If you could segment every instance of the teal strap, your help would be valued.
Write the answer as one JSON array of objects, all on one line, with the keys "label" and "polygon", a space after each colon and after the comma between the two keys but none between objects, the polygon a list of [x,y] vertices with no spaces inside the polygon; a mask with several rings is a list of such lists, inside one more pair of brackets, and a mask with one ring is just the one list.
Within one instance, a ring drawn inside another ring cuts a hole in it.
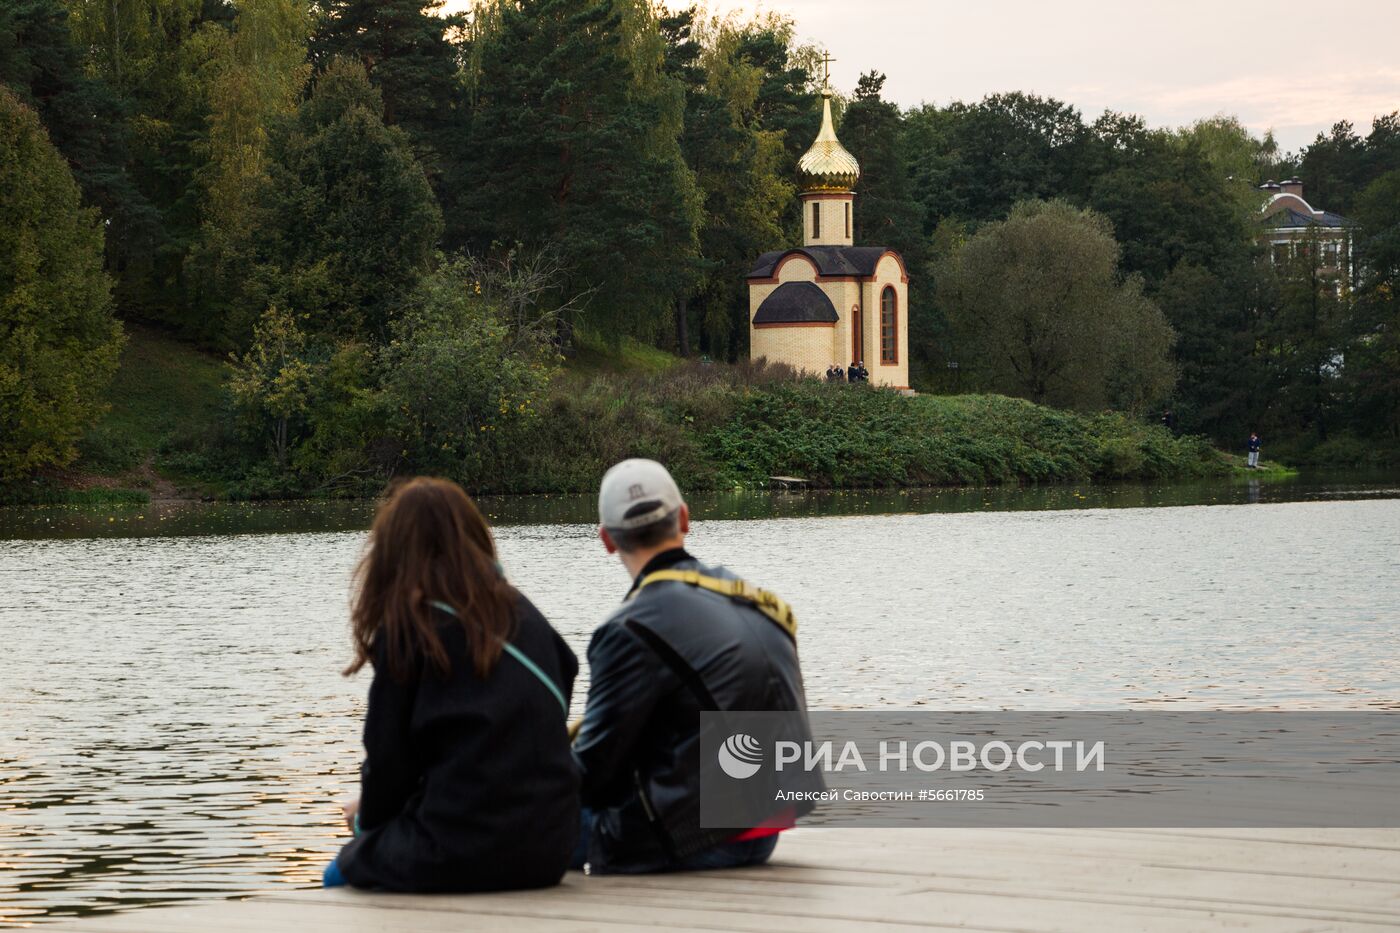
[{"label": "teal strap", "polygon": [[[549,675],[524,653],[509,641],[503,641],[503,648],[505,652],[515,659],[544,685],[553,695],[560,705],[566,718],[568,714],[568,703],[561,690]],[[429,605],[442,610],[454,616],[458,615],[455,609],[445,602],[438,600],[430,600]]]},{"label": "teal strap", "polygon": [[549,676],[531,659],[509,641],[503,643],[504,650],[514,658],[537,678],[554,696],[559,703],[566,718],[568,714],[568,704],[562,692]]}]

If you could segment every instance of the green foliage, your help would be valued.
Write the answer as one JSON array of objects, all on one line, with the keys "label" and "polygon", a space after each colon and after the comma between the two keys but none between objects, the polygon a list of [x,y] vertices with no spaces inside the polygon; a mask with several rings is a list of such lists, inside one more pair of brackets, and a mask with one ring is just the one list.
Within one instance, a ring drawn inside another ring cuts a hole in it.
[{"label": "green foliage", "polygon": [[555,359],[546,326],[514,327],[503,307],[491,304],[483,294],[483,284],[467,263],[450,261],[420,284],[393,325],[392,337],[381,353],[385,401],[396,436],[402,441],[402,457],[417,470],[453,476],[474,487],[500,467],[500,451],[528,432],[536,419],[540,398],[552,375]]},{"label": "green foliage", "polygon": [[797,475],[818,485],[843,487],[1176,478],[1221,474],[1227,468],[1209,445],[1196,438],[1178,438],[1120,415],[1081,416],[998,396],[922,397],[907,399],[890,392],[807,382],[743,394],[726,422],[705,436],[724,481],[762,485],[770,475]]},{"label": "green foliage", "polygon": [[116,282],[117,305],[126,319],[142,319],[197,331],[185,305],[186,291],[180,279],[186,253],[198,232],[199,218],[195,209],[202,163],[199,144],[207,130],[208,102],[198,74],[233,21],[233,8],[224,3],[195,0],[73,0],[69,4],[74,41],[85,55],[85,66],[119,101],[121,118],[104,120],[103,131],[122,140],[127,156],[125,170],[142,202],[139,214],[115,212],[108,242],[113,268],[122,270]]},{"label": "green foliage", "polygon": [[657,311],[670,308],[684,287],[695,248],[700,206],[693,176],[682,158],[677,138],[683,113],[683,93],[670,76],[648,71],[647,56],[633,53],[640,47],[657,46],[654,60],[661,60],[660,40],[649,5],[613,0],[529,0],[491,4],[475,41],[479,58],[468,172],[473,184],[465,209],[477,225],[470,238],[475,253],[488,254],[494,244],[520,243],[533,248],[554,242],[562,252],[572,294],[596,289],[587,310],[589,323],[602,333],[657,338],[665,320]]},{"label": "green foliage", "polygon": [[103,411],[102,393],[115,369],[123,338],[120,324],[110,314],[110,280],[102,268],[103,235],[96,210],[81,207],[79,189],[61,155],[49,141],[35,113],[0,86],[0,480],[18,479],[45,467],[67,465],[76,455],[76,441]]},{"label": "green foliage", "polygon": [[1111,405],[1137,413],[1168,395],[1176,377],[1169,357],[1173,334],[1158,308],[1143,296],[1138,279],[1119,280],[1119,250],[1105,218],[1060,201],[1019,203],[1006,221],[987,225],[953,252],[940,270],[940,298],[954,328],[963,366],[977,383],[992,390],[1058,406],[1093,409]]},{"label": "green foliage", "polygon": [[664,372],[681,364],[681,358],[630,337],[617,341],[610,341],[587,330],[579,330],[574,333],[574,353],[569,362],[569,371],[582,375],[645,373],[652,374]]},{"label": "green foliage", "polygon": [[[91,442],[84,440],[83,449],[132,445],[142,452],[142,459],[156,451],[170,437],[184,439],[187,444],[203,439],[224,416],[226,367],[219,357],[201,352],[167,334],[144,326],[129,326],[129,338],[121,353],[120,362],[106,395],[111,407],[91,431],[100,436]],[[82,469],[96,468],[84,458],[77,465]]]},{"label": "green foliage", "polygon": [[80,48],[71,33],[69,12],[59,0],[9,0],[0,6],[0,81],[39,114],[53,144],[67,159],[87,203],[96,206],[112,224],[112,239],[119,242],[124,236],[148,235],[158,220],[148,200],[137,190],[128,170],[128,135],[120,98],[109,85],[86,72]]},{"label": "green foliage", "polygon": [[1351,326],[1352,339],[1347,359],[1347,399],[1353,431],[1360,435],[1386,437],[1391,446],[1400,446],[1400,166],[1372,181],[1358,199],[1356,217],[1364,234],[1355,242],[1363,273],[1356,297],[1357,307]]},{"label": "green foliage", "polygon": [[1400,167],[1400,111],[1375,117],[1370,132],[1363,140],[1351,122],[1343,120],[1334,125],[1330,135],[1319,134],[1315,141],[1303,152],[1299,171],[1311,202],[1343,214],[1351,214],[1362,192],[1381,175]]},{"label": "green foliage", "polygon": [[1057,100],[1019,93],[991,95],[974,104],[955,102],[941,109],[927,103],[908,114],[908,143],[915,191],[923,204],[926,229],[931,230],[941,219],[988,220],[1003,218],[1016,202],[1030,198],[1074,198],[1082,193],[1085,182],[1083,167],[1089,134],[1076,108]]},{"label": "green foliage", "polygon": [[462,244],[461,197],[472,187],[473,179],[462,171],[467,152],[468,102],[462,91],[458,65],[459,51],[449,37],[466,27],[463,13],[443,14],[441,0],[325,0],[316,4],[317,20],[310,51],[318,69],[325,69],[338,56],[358,60],[384,99],[383,121],[404,131],[446,217],[448,243],[455,248]]},{"label": "green foliage", "polygon": [[786,127],[799,115],[793,109],[810,98],[794,91],[805,84],[806,72],[789,64],[790,25],[773,18],[744,22],[733,16],[697,20],[694,8],[664,16],[658,23],[666,42],[665,71],[684,88],[684,121],[680,142],[685,161],[694,174],[702,202],[698,249],[683,272],[676,312],[677,346],[682,356],[689,356],[695,343],[711,358],[736,360],[745,354],[748,334],[746,274],[757,255],[789,240],[785,224],[794,204],[790,147],[800,141],[788,138]]},{"label": "green foliage", "polygon": [[1109,162],[1114,166],[1096,179],[1087,199],[1088,205],[1109,218],[1122,249],[1123,270],[1140,274],[1150,286],[1157,286],[1176,265],[1184,261],[1209,266],[1246,248],[1253,231],[1240,193],[1210,159],[1195,135],[1179,138],[1163,132],[1145,132],[1139,136],[1128,156],[1119,154]]},{"label": "green foliage", "polygon": [[230,342],[230,316],[237,308],[232,302],[252,268],[250,237],[257,225],[257,197],[267,183],[267,146],[272,127],[296,110],[309,70],[306,60],[307,15],[301,0],[242,0],[232,32],[217,31],[209,38],[212,48],[198,75],[209,103],[208,133],[197,149],[205,161],[199,173],[201,230],[184,261],[191,307],[196,310],[197,332],[205,341]]},{"label": "green foliage", "polygon": [[286,466],[290,449],[297,442],[300,429],[306,418],[316,372],[309,358],[307,338],[293,314],[270,306],[255,324],[252,344],[245,354],[231,358],[229,386],[235,407],[245,419],[252,435],[269,439],[278,466]]},{"label": "green foliage", "polygon": [[1267,266],[1249,256],[1218,272],[1186,262],[1175,267],[1159,291],[1161,307],[1177,334],[1180,379],[1172,407],[1182,427],[1237,442],[1246,437],[1251,429],[1260,427],[1255,418],[1266,408],[1275,383],[1270,371],[1268,309],[1276,305],[1276,282]]},{"label": "green foliage", "polygon": [[114,430],[104,424],[97,424],[88,430],[78,442],[78,463],[83,470],[109,476],[122,474],[140,466],[146,452],[134,437]]},{"label": "green foliage", "polygon": [[391,311],[429,266],[442,226],[441,212],[401,130],[382,124],[380,93],[370,85],[359,62],[342,59],[331,62],[319,77],[314,92],[284,129],[275,134],[269,148],[268,183],[265,187],[254,240],[258,263],[241,303],[248,320],[274,303],[305,317],[309,330],[342,338],[383,339]]},{"label": "green foliage", "polygon": [[65,487],[50,481],[35,480],[26,483],[0,484],[0,502],[7,506],[74,506],[78,507],[101,506],[138,506],[150,503],[150,494],[143,490],[100,487],[91,487],[78,489]]},{"label": "green foliage", "polygon": [[859,196],[855,199],[853,221],[856,234],[862,244],[887,246],[901,253],[908,267],[920,268],[923,258],[922,212],[912,190],[906,169],[907,155],[901,125],[902,116],[897,106],[880,98],[886,75],[870,71],[861,77],[852,102],[845,109],[838,132],[843,143],[860,162]]}]

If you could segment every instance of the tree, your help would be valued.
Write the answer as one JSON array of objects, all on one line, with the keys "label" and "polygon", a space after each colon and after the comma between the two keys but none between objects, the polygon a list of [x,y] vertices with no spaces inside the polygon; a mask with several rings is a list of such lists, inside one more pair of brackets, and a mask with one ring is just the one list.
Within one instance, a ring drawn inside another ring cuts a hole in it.
[{"label": "tree", "polygon": [[1352,422],[1360,436],[1386,436],[1393,441],[1400,438],[1400,168],[1380,176],[1361,193],[1355,211],[1360,231],[1354,242],[1362,274],[1352,326],[1351,353],[1346,365]]},{"label": "tree", "polygon": [[[781,135],[785,154],[781,170],[784,177],[793,178],[798,161],[817,134],[821,119],[817,64],[820,54],[816,48],[794,45],[795,26],[790,20],[771,15],[755,21],[742,30],[735,53],[737,59],[750,67],[759,80],[753,103],[757,123],[764,130]],[[786,225],[795,236],[803,227],[796,201],[791,201]]]},{"label": "tree", "polygon": [[1187,262],[1177,264],[1158,291],[1165,316],[1178,335],[1176,348],[1180,378],[1171,404],[1183,431],[1204,433],[1222,440],[1237,442],[1252,429],[1266,428],[1265,419],[1277,392],[1276,370],[1269,348],[1277,300],[1277,281],[1267,263],[1248,252],[1238,257],[1234,265],[1213,270]]},{"label": "tree", "polygon": [[208,102],[198,73],[234,22],[234,8],[224,0],[73,0],[69,5],[74,40],[86,53],[86,68],[119,97],[124,117],[117,128],[126,138],[128,175],[155,214],[143,225],[118,224],[112,232],[117,301],[124,317],[146,318],[185,328],[191,324],[183,276],[184,257],[198,235],[202,142],[207,132]]},{"label": "tree", "polygon": [[955,218],[969,222],[1003,218],[1014,203],[1027,198],[1082,198],[1086,181],[1083,170],[1089,136],[1077,109],[1058,100],[1018,93],[990,95],[974,105],[956,102],[943,109],[926,104],[908,114],[909,142],[916,195],[922,201],[926,232],[930,232],[942,219]]},{"label": "tree", "polygon": [[110,280],[104,272],[102,230],[96,209],[81,207],[79,189],[60,153],[49,141],[36,114],[5,88],[0,86],[0,480],[13,480],[48,466],[64,466],[76,456],[76,440],[104,409],[100,396],[114,373],[123,341],[121,326],[111,315]]},{"label": "tree", "polygon": [[270,141],[266,181],[259,199],[254,245],[257,262],[240,302],[246,316],[274,304],[306,317],[309,332],[382,341],[394,308],[430,265],[442,226],[441,212],[401,130],[383,125],[379,95],[356,60],[340,59],[330,63],[317,80],[314,91]]},{"label": "tree", "polygon": [[1339,275],[1324,264],[1320,240],[1315,234],[1297,242],[1294,257],[1275,266],[1279,284],[1279,299],[1270,342],[1281,376],[1277,404],[1285,424],[1294,433],[1310,432],[1317,441],[1326,440],[1334,417],[1341,373],[1348,351],[1350,298],[1344,294]]},{"label": "tree", "polygon": [[456,168],[465,155],[467,100],[459,75],[459,51],[448,37],[466,26],[462,13],[442,15],[442,0],[316,0],[317,21],[311,44],[312,57],[319,71],[339,56],[358,60],[383,98],[383,120],[386,125],[401,127],[408,136],[415,154],[449,219],[455,217],[461,187],[473,183]]},{"label": "tree", "polygon": [[755,26],[730,17],[696,22],[693,8],[663,17],[658,24],[666,41],[666,72],[683,87],[685,105],[680,147],[698,188],[702,206],[697,253],[693,254],[685,285],[676,302],[677,344],[683,356],[691,354],[692,332],[698,332],[698,343],[711,357],[734,359],[744,351],[747,334],[747,302],[744,276],[757,255],[784,242],[783,216],[793,199],[794,187],[784,173],[784,140],[781,132],[764,128],[759,119],[759,94],[766,75],[741,52]]},{"label": "tree", "polygon": [[9,86],[21,101],[36,110],[54,146],[64,155],[87,203],[96,206],[111,223],[108,245],[112,268],[125,253],[123,246],[130,239],[152,240],[158,219],[149,201],[137,190],[128,171],[128,137],[122,101],[106,82],[87,73],[70,29],[69,14],[59,0],[13,0],[0,6],[0,82]]},{"label": "tree", "polygon": [[[476,78],[467,213],[477,224],[471,240],[477,253],[489,252],[494,245],[558,243],[574,279],[572,291],[597,290],[587,314],[606,337],[629,334],[655,339],[670,322],[673,301],[686,287],[700,213],[698,192],[677,144],[684,104],[683,91],[658,69],[664,65],[664,49],[651,8],[621,0],[529,0],[494,3],[474,46],[482,64]],[[654,56],[636,54],[637,47],[655,48]]]},{"label": "tree", "polygon": [[267,148],[271,129],[295,111],[310,70],[305,60],[308,20],[301,0],[242,0],[233,31],[220,35],[217,47],[201,71],[210,105],[207,140],[199,147],[206,161],[201,171],[200,233],[184,263],[191,305],[200,310],[197,321],[201,338],[230,340],[230,302],[251,270],[250,237],[257,223],[257,196],[267,182]]},{"label": "tree", "polygon": [[1270,133],[1262,139],[1254,137],[1238,118],[1219,115],[1208,119],[1199,120],[1173,134],[1184,151],[1195,150],[1209,163],[1213,179],[1222,181],[1237,206],[1236,210],[1242,216],[1251,217],[1257,213],[1263,198],[1258,186],[1270,178],[1284,177],[1279,169],[1277,146]]},{"label": "tree", "polygon": [[381,352],[385,399],[404,452],[414,469],[444,472],[469,485],[478,481],[483,468],[498,466],[500,456],[531,423],[554,370],[553,328],[548,320],[522,321],[511,313],[511,299],[482,285],[481,268],[466,260],[449,261],[421,282],[392,326],[393,337]]},{"label": "tree", "polygon": [[922,265],[922,220],[919,203],[914,197],[909,182],[901,114],[897,106],[880,98],[886,76],[873,71],[861,76],[852,102],[845,109],[840,128],[840,138],[860,163],[861,175],[854,207],[854,226],[859,239],[864,243],[891,247],[902,254],[908,267],[917,268]]},{"label": "tree", "polygon": [[1171,333],[1157,306],[1143,296],[1139,280],[1118,278],[1119,251],[1106,218],[1061,201],[1017,203],[1006,221],[986,225],[954,252],[939,274],[940,301],[948,312],[960,349],[960,362],[984,388],[1041,403],[1089,410],[1113,403],[1138,410],[1167,396],[1175,378],[1169,360]]},{"label": "tree", "polygon": [[1175,265],[1184,260],[1207,268],[1248,248],[1251,218],[1246,214],[1240,193],[1213,164],[1195,137],[1179,139],[1163,131],[1149,131],[1141,141],[1141,148],[1094,182],[1087,204],[1110,219],[1121,248],[1124,270],[1141,274],[1153,293]]},{"label": "tree", "polygon": [[840,138],[860,163],[861,170],[853,212],[855,242],[859,245],[885,246],[898,251],[918,282],[910,288],[908,313],[911,333],[911,348],[915,364],[927,364],[932,354],[931,337],[936,331],[930,284],[923,275],[929,259],[928,239],[924,231],[923,203],[915,196],[911,182],[904,120],[899,108],[881,97],[885,76],[873,71],[860,76],[853,101],[845,108],[839,129]]},{"label": "tree", "polygon": [[231,356],[229,387],[236,407],[244,418],[254,436],[267,439],[279,467],[287,467],[289,453],[297,442],[308,413],[313,383],[317,376],[308,351],[308,340],[294,314],[270,306],[255,324],[251,347],[241,356]]},{"label": "tree", "polygon": [[1365,144],[1350,121],[1342,120],[1334,125],[1328,137],[1320,133],[1304,152],[1299,170],[1310,202],[1340,213],[1350,211],[1352,199],[1364,184],[1363,177],[1366,161]]}]

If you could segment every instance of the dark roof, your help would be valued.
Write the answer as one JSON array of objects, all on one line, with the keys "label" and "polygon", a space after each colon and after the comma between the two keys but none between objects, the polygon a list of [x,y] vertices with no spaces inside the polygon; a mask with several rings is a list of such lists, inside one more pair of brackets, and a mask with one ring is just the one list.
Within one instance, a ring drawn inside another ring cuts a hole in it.
[{"label": "dark roof", "polygon": [[1332,228],[1353,226],[1354,222],[1343,216],[1332,212],[1324,211],[1317,218],[1289,208],[1285,208],[1267,216],[1264,220],[1265,227],[1304,227],[1313,225]]},{"label": "dark roof", "polygon": [[748,278],[771,278],[778,263],[784,256],[795,253],[804,254],[812,260],[820,276],[854,276],[867,277],[872,276],[881,257],[890,250],[884,247],[826,246],[810,246],[799,248],[766,252],[758,258]]},{"label": "dark roof", "polygon": [[802,323],[812,322],[835,323],[839,318],[833,304],[820,287],[810,282],[789,282],[780,285],[761,302],[753,318],[753,324]]}]

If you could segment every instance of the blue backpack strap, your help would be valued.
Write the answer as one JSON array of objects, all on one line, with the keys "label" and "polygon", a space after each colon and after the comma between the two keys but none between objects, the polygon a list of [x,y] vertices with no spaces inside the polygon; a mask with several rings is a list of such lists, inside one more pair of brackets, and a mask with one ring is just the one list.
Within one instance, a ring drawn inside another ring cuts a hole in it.
[{"label": "blue backpack strap", "polygon": [[[522,651],[509,641],[502,640],[503,650],[519,663],[542,683],[553,695],[560,705],[566,718],[568,713],[568,703],[562,691],[550,676],[537,664]],[[452,606],[440,600],[430,600],[429,605],[455,616],[459,615]]]}]

